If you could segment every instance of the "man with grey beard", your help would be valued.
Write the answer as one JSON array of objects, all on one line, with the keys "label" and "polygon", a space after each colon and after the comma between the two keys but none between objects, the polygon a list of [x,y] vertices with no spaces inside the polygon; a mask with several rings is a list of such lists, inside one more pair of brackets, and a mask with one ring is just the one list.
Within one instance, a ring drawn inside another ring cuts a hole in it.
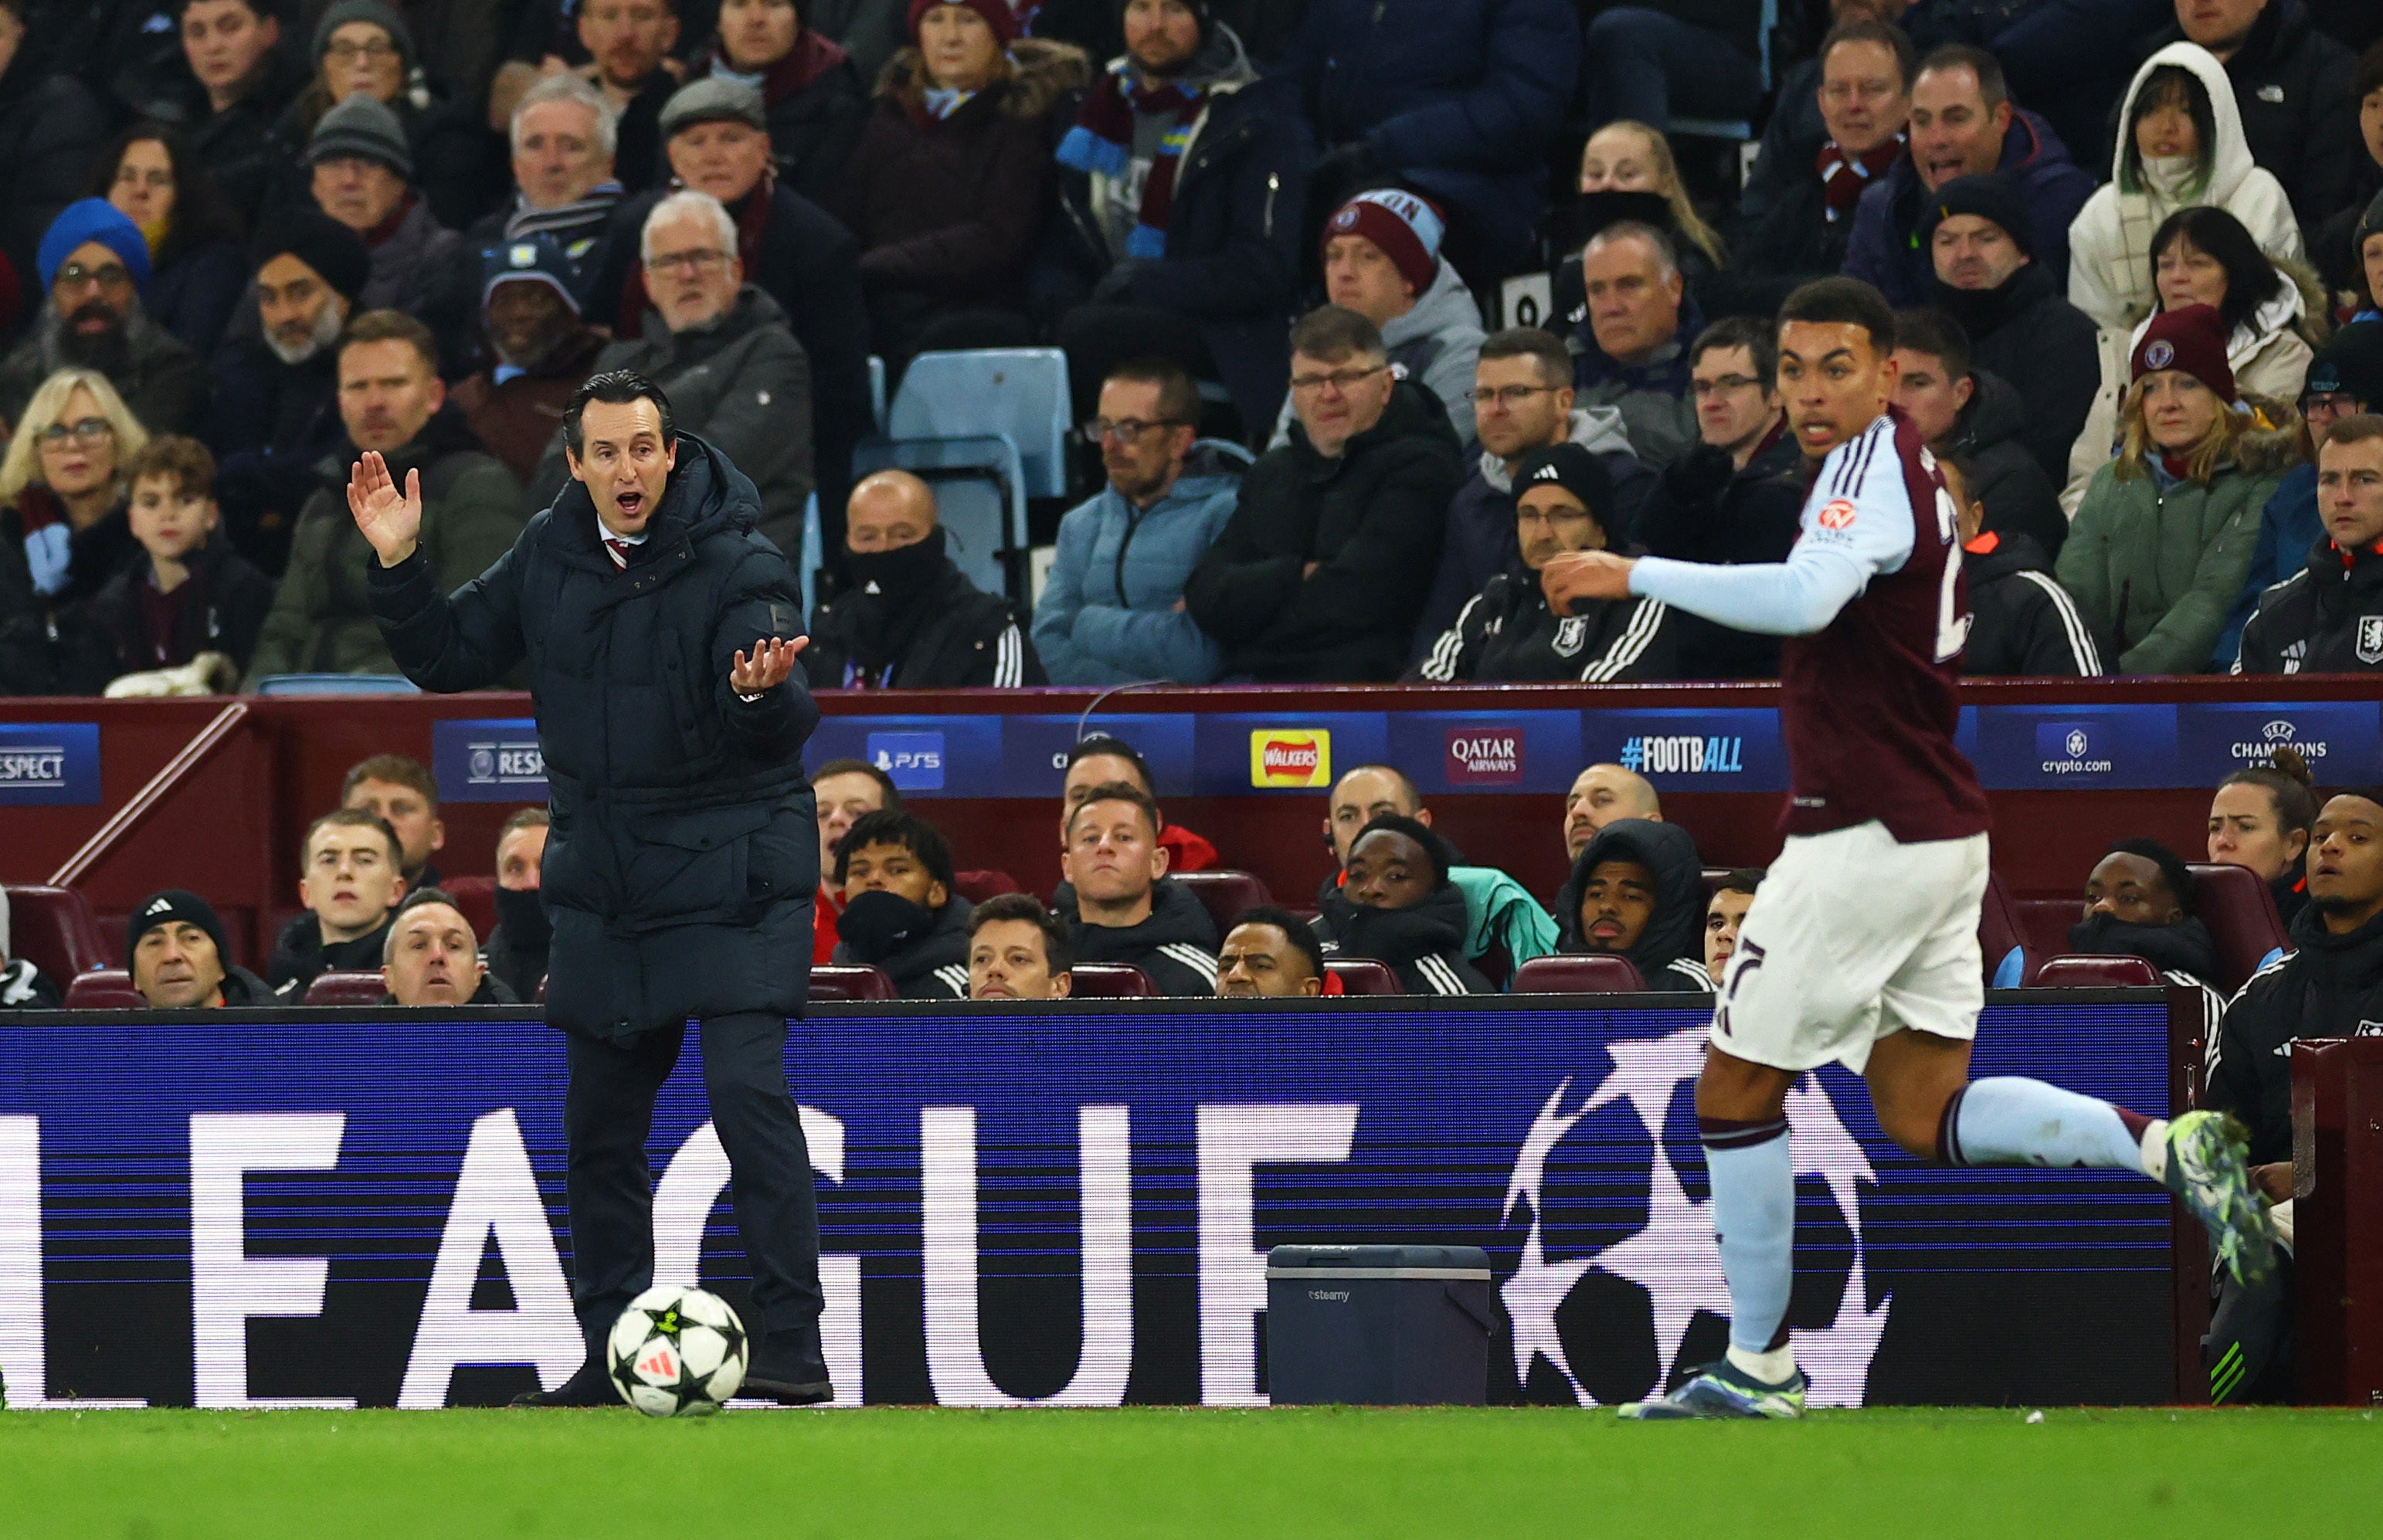
[{"label": "man with grey beard", "polygon": [[269,217],[251,246],[255,311],[236,316],[214,362],[204,437],[218,456],[216,497],[234,543],[269,575],[281,575],[298,511],[315,486],[313,465],[343,442],[344,430],[337,410],[336,344],[370,275],[370,256],[360,237],[307,201],[294,199]]},{"label": "man with grey beard", "polygon": [[483,368],[456,385],[451,394],[475,436],[525,484],[531,478],[573,393],[594,371],[594,362],[607,341],[606,335],[584,324],[574,290],[575,267],[556,236],[541,231],[499,241],[480,254],[480,316],[488,360]]}]

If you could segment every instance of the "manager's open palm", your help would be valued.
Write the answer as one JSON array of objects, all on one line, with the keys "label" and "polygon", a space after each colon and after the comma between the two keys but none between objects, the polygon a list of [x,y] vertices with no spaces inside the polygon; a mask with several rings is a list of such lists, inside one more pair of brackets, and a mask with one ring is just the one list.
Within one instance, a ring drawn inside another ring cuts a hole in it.
[{"label": "manager's open palm", "polygon": [[419,537],[423,515],[419,470],[409,471],[402,492],[395,484],[380,452],[367,450],[352,467],[347,492],[348,502],[359,530],[377,552],[383,567],[394,567],[414,553]]}]

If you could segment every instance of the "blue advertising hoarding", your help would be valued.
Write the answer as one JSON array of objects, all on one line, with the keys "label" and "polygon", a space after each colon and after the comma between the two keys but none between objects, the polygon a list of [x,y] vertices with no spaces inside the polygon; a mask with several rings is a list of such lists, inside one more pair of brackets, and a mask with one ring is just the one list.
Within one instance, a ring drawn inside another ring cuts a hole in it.
[{"label": "blue advertising hoarding", "polygon": [[27,724],[0,724],[0,806],[90,806],[101,802],[99,726],[91,722],[43,722]]},{"label": "blue advertising hoarding", "polygon": [[444,720],[433,723],[432,768],[442,802],[544,802],[548,795],[543,757],[533,718]]},{"label": "blue advertising hoarding", "polygon": [[[1266,1395],[1264,1252],[1274,1244],[1480,1244],[1494,1259],[1491,1398],[1586,1404],[1635,1398],[1722,1347],[1724,1312],[1693,1102],[1706,1010],[1650,995],[1640,999],[1204,1003],[1080,1001],[1047,1007],[823,1006],[796,1029],[787,1059],[820,1181],[826,1350],[843,1399],[958,1404],[1262,1403]],[[568,1302],[561,1037],[523,1012],[207,1013],[207,1019],[0,1016],[0,1364],[13,1402],[425,1406],[492,1401],[570,1373],[582,1350]],[[1935,1169],[1885,1141],[1857,1080],[1834,1067],[1803,1080],[1788,1103],[1798,1181],[1798,1279],[1789,1319],[1818,1402],[2151,1402],[2171,1398],[2169,1202],[2156,1188],[2117,1173]],[[2170,1022],[2162,994],[2063,992],[1990,1004],[1977,1047],[1978,1074],[2036,1074],[2149,1111],[2166,1106]],[[664,1090],[651,1138],[658,1274],[747,1300],[743,1263],[722,1194],[727,1174],[691,1053]]]}]

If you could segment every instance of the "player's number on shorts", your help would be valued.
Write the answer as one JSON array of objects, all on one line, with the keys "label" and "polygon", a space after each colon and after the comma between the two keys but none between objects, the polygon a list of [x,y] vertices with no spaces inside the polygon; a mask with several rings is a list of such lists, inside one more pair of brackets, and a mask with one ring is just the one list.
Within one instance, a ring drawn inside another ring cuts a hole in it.
[{"label": "player's number on shorts", "polygon": [[1947,548],[1940,588],[1935,662],[1948,662],[1958,657],[1964,648],[1971,628],[1972,617],[1960,610],[1957,587],[1962,569],[1957,533],[1957,513],[1948,490],[1939,485],[1936,495],[1940,541]]},{"label": "player's number on shorts", "polygon": [[1762,966],[1767,950],[1757,944],[1741,939],[1731,960],[1722,1002],[1716,1015],[1715,1034],[1725,1037],[1730,1034],[1729,1015],[1730,1006],[1746,978]]}]

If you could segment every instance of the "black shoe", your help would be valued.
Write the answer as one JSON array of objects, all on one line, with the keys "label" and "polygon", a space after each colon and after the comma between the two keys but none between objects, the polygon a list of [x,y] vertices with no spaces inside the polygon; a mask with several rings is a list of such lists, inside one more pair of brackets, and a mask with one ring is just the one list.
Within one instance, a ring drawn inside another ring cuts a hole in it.
[{"label": "black shoe", "polygon": [[517,1408],[590,1408],[621,1407],[626,1404],[613,1386],[598,1359],[590,1358],[562,1385],[550,1391],[542,1389],[525,1392],[514,1398],[509,1405]]},{"label": "black shoe", "polygon": [[2289,1400],[2292,1304],[2289,1264],[2275,1266],[2256,1283],[2245,1284],[2221,1275],[2208,1335],[2203,1340],[2203,1360],[2209,1374],[2210,1400],[2215,1404]]},{"label": "black shoe", "polygon": [[816,1405],[833,1399],[835,1394],[819,1349],[816,1332],[789,1332],[773,1334],[757,1346],[737,1396],[793,1406]]}]

